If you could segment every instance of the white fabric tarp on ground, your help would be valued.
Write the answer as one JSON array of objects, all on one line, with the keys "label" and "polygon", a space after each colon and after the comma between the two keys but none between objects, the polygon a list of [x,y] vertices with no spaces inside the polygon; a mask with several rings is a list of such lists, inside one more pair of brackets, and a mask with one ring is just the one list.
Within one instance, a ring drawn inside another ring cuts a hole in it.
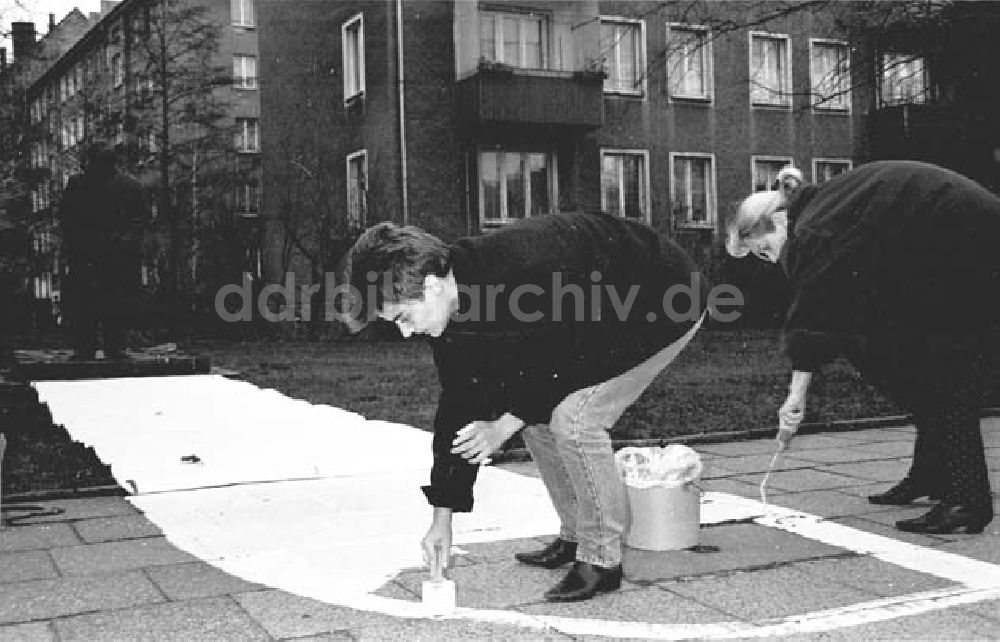
[{"label": "white fabric tarp on ground", "polygon": [[[93,447],[124,488],[138,490],[129,499],[160,527],[173,544],[240,577],[313,597],[347,603],[343,596],[374,591],[402,569],[422,566],[419,543],[430,521],[430,511],[418,486],[427,482],[431,460],[431,433],[403,425],[371,420],[345,410],[292,399],[276,392],[217,375],[36,382],[41,400],[49,405],[55,422],[65,425],[72,438]],[[455,545],[555,534],[559,526],[541,480],[490,466],[482,469],[475,489],[476,511],[455,516]],[[703,504],[702,523],[752,517],[753,509],[728,504],[724,495],[712,494]],[[196,454],[201,463],[185,463],[180,458]]]}]

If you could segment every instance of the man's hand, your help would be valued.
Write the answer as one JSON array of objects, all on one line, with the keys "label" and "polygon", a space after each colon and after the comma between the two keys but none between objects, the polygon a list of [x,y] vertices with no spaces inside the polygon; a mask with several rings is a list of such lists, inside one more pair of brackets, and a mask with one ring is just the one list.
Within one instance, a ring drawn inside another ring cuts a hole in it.
[{"label": "man's hand", "polygon": [[807,391],[811,378],[811,373],[799,371],[794,371],[792,377],[788,395],[778,412],[779,428],[776,439],[786,446],[795,434],[805,415]]},{"label": "man's hand", "polygon": [[489,464],[489,456],[497,450],[506,441],[524,425],[523,421],[508,413],[494,421],[474,421],[459,430],[453,443],[452,454],[457,454],[474,464]]},{"label": "man's hand", "polygon": [[432,567],[435,554],[435,546],[442,552],[441,569],[449,566],[452,538],[451,509],[435,507],[432,523],[422,542],[424,562],[428,567]]}]

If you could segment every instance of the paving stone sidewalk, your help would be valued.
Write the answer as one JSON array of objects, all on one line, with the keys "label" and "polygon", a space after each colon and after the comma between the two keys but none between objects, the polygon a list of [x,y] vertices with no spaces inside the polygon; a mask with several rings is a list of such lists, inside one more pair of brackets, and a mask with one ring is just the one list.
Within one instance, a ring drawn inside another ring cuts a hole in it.
[{"label": "paving stone sidewalk", "polygon": [[[465,619],[407,619],[333,606],[233,577],[171,545],[159,530],[124,498],[105,497],[38,503],[38,510],[55,514],[15,520],[0,532],[0,640],[416,640],[554,640],[599,639],[555,630]],[[461,546],[451,573],[459,588],[459,605],[521,614],[660,624],[756,623],[957,585],[940,577],[910,570],[753,522],[733,522],[702,528],[701,551],[651,553],[628,549],[625,560],[626,580],[622,590],[578,604],[549,604],[540,596],[566,572],[527,568],[513,561],[513,552],[545,544],[545,537]],[[993,522],[983,534],[930,536],[900,533],[892,527],[895,520],[925,511],[927,506],[887,507],[869,505],[864,496],[898,479],[908,466],[914,434],[911,426],[799,436],[769,484],[769,497],[775,504],[818,515],[851,528],[1000,565],[1000,519]],[[796,639],[1000,639],[1000,600],[989,600],[856,626],[792,636]],[[774,449],[772,440],[696,445],[705,462],[703,488],[755,498]],[[424,569],[407,569],[385,584],[376,594],[400,600],[418,601]],[[995,489],[1000,487],[1000,419],[986,419],[983,430]],[[503,466],[529,476],[538,474],[531,463],[510,463]],[[32,512],[14,510],[3,513],[7,519]]]}]

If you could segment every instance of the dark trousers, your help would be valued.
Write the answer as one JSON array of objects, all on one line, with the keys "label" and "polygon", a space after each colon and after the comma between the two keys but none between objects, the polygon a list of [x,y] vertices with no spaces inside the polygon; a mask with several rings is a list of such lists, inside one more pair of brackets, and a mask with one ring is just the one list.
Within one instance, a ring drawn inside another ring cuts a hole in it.
[{"label": "dark trousers", "polygon": [[136,298],[139,288],[139,261],[125,261],[120,255],[114,262],[94,267],[72,269],[66,280],[64,304],[72,349],[77,356],[92,358],[101,344],[106,356],[122,355],[126,350],[128,333],[133,323]]},{"label": "dark trousers", "polygon": [[909,478],[920,485],[942,493],[946,501],[992,510],[992,496],[981,431],[980,416],[988,374],[988,342],[986,334],[973,329],[959,332],[898,333],[871,338],[855,362],[865,378],[912,414],[917,433]]}]

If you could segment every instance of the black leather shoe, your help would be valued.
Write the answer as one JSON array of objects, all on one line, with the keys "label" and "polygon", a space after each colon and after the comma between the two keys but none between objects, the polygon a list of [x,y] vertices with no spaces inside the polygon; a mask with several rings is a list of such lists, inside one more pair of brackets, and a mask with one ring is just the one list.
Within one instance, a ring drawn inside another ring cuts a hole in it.
[{"label": "black leather shoe", "polygon": [[993,518],[993,512],[991,507],[976,508],[969,506],[942,501],[937,504],[928,512],[916,518],[896,521],[896,529],[907,532],[930,534],[948,534],[964,527],[966,534],[977,534],[982,532],[985,527]]},{"label": "black leather shoe", "polygon": [[622,577],[622,566],[607,568],[580,561],[576,561],[567,575],[554,587],[544,594],[547,600],[555,602],[566,602],[586,600],[601,592],[606,592],[616,590],[620,588]]},{"label": "black leather shoe", "polygon": [[941,499],[941,495],[926,488],[908,478],[906,478],[883,493],[868,496],[868,501],[873,504],[880,505],[906,505],[921,497],[927,496],[933,500]]},{"label": "black leather shoe", "polygon": [[551,544],[540,550],[524,553],[516,553],[515,558],[519,561],[526,564],[550,569],[554,569],[575,560],[577,548],[577,543],[564,540],[557,537]]}]

